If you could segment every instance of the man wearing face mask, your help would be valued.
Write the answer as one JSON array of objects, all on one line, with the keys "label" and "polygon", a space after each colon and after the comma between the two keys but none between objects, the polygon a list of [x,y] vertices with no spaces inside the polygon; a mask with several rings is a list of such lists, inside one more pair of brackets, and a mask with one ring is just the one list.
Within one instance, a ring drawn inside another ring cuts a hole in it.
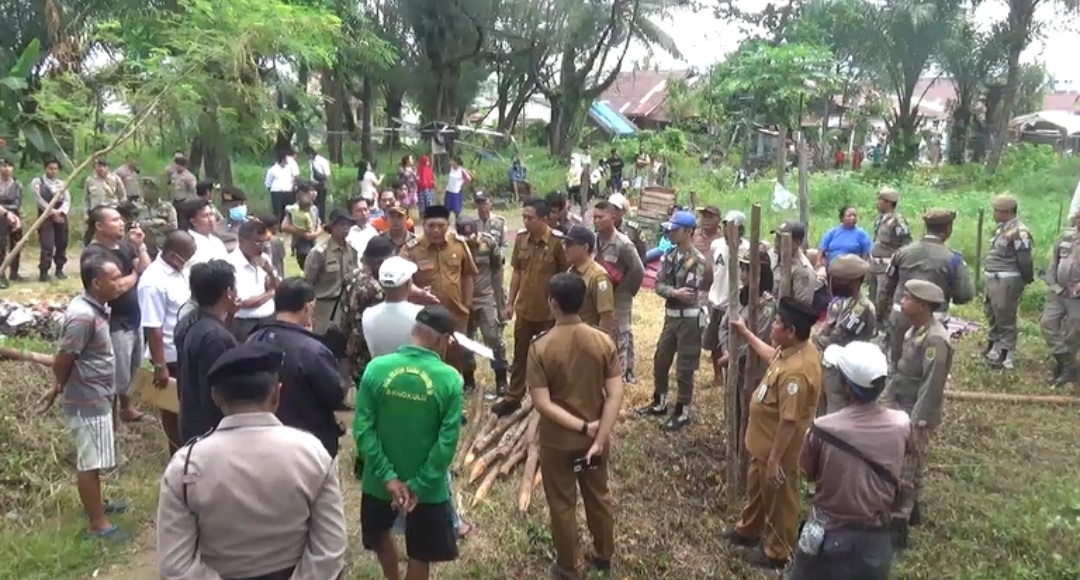
[{"label": "man wearing face mask", "polygon": [[284,352],[284,362],[279,372],[281,386],[279,406],[275,414],[282,424],[308,432],[318,438],[332,458],[336,457],[339,447],[339,437],[345,433],[334,416],[334,411],[340,407],[346,393],[335,357],[311,330],[315,299],[314,288],[300,277],[292,277],[281,282],[274,296],[274,318],[260,325],[250,336],[246,342],[271,342]]},{"label": "man wearing face mask", "polygon": [[226,212],[225,219],[218,221],[216,227],[216,232],[230,253],[235,250],[238,239],[238,231],[241,224],[249,219],[247,211],[246,194],[238,188],[229,186],[223,189],[222,194],[223,206]]}]

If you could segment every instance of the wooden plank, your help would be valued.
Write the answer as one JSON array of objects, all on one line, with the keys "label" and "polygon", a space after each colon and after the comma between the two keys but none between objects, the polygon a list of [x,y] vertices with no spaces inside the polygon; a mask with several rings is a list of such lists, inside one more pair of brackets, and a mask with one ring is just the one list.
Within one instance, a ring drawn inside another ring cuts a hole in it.
[{"label": "wooden plank", "polygon": [[[738,367],[739,351],[743,340],[739,332],[729,332],[727,350],[729,356],[726,374],[725,415],[727,436],[726,447],[726,488],[729,504],[737,503],[739,499],[738,485],[742,442],[739,438],[740,411],[739,406],[740,391]],[[739,315],[739,261],[738,257],[740,236],[737,223],[728,222],[725,232],[729,257],[727,266],[729,302],[727,306],[727,320],[735,320]]]},{"label": "wooden plank", "polygon": [[[761,204],[753,204],[750,219],[750,261],[748,279],[749,292],[748,311],[748,322],[756,331],[760,310],[760,298],[759,285],[761,268],[769,268],[770,264],[761,264],[759,250],[761,238]],[[753,349],[748,348],[744,369],[743,384],[739,385],[738,410],[738,428],[737,439],[740,443],[745,440],[745,435],[748,423],[750,396],[757,385],[755,380],[758,376],[760,367],[763,363]],[[739,451],[736,487],[740,496],[746,492],[749,458],[749,454],[740,446]],[[765,290],[771,292],[771,288]]]}]

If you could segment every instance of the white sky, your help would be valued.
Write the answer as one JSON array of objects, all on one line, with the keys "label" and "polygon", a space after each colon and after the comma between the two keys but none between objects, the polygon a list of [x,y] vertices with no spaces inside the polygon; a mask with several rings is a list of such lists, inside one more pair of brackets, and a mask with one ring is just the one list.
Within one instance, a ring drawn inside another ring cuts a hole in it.
[{"label": "white sky", "polygon": [[[663,28],[674,38],[685,60],[679,61],[661,52],[654,53],[651,62],[663,69],[678,69],[692,66],[703,70],[736,49],[742,38],[738,25],[714,19],[711,6],[698,11],[688,9],[677,11],[662,23]],[[1062,9],[1057,7],[1055,2],[1045,2],[1037,14],[1038,21],[1045,23],[1043,38],[1032,43],[1022,57],[1025,62],[1042,62],[1057,81],[1059,89],[1080,90],[1080,71],[1073,60],[1080,52],[1080,31],[1067,29],[1066,21],[1080,21],[1080,17],[1060,18]],[[989,27],[993,22],[1005,20],[1008,10],[1004,0],[989,0],[981,4],[974,17],[981,27]],[[631,46],[627,62],[641,61],[648,55],[643,46]],[[742,0],[739,4],[745,9],[764,6],[763,0]]]}]

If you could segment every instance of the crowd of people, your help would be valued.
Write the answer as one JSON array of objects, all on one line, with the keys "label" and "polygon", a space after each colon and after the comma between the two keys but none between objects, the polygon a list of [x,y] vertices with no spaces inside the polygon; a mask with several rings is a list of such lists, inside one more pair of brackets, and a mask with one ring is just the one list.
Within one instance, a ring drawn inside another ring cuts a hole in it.
[{"label": "crowd of people", "polygon": [[[323,215],[330,166],[313,157],[310,180],[300,180],[287,151],[266,173],[275,215],[248,216],[245,191],[191,180],[182,155],[168,168],[174,194],[167,213],[154,188],[140,182],[144,213],[125,222],[123,182],[102,159],[87,184],[88,242],[78,262],[83,292],[69,304],[45,406],[61,398],[77,451],[77,481],[92,539],[125,539],[128,534],[107,519],[128,506],[104,499],[99,473],[117,466],[116,423],[146,420],[129,394],[146,352],[158,389],[175,380],[179,412],[159,410],[171,457],[162,479],[157,525],[162,578],[335,578],[343,571],[347,533],[336,466],[345,429],[338,421],[354,385],[355,473],[362,480],[361,537],[389,579],[400,577],[393,531],[404,531],[409,579],[427,578],[432,564],[458,558],[458,542],[470,529],[454,509],[450,469],[463,421],[464,395],[477,387],[477,358],[489,357],[496,381],[487,396],[499,417],[519,410],[528,394],[539,415],[540,465],[556,554],[550,573],[559,578],[579,578],[584,566],[607,572],[615,555],[613,502],[608,486],[608,447],[627,384],[637,383],[633,307],[645,279],[646,246],[620,192],[593,203],[591,229],[570,211],[569,196],[557,192],[522,203],[522,228],[512,235],[483,192],[473,194],[474,216],[448,194],[452,207],[424,201],[423,172],[379,191],[381,180],[360,175],[359,195]],[[874,234],[853,234],[858,211],[848,207],[812,258],[805,223],[782,222],[771,242],[750,248],[744,213],[712,206],[674,212],[662,226],[671,245],[662,252],[654,291],[664,301],[662,330],[653,350],[652,399],[635,414],[672,434],[692,426],[695,378],[704,349],[719,385],[734,356],[749,409],[745,446],[750,458],[747,502],[737,522],[724,535],[756,566],[779,569],[794,561],[793,578],[884,578],[908,531],[926,518],[917,500],[929,443],[941,420],[945,386],[954,354],[944,322],[950,305],[975,299],[969,267],[947,244],[956,212],[935,208],[924,213],[925,235],[916,240],[899,211],[899,192],[885,187],[877,195]],[[997,226],[987,258],[988,363],[1007,370],[1015,365],[1017,298],[1033,277],[1031,232],[1018,220],[1016,199],[1000,195],[991,201]],[[1075,223],[1054,249],[1052,294],[1042,323],[1058,363],[1054,383],[1075,381],[1080,280]],[[581,559],[575,519],[580,491],[594,548]],[[798,530],[800,474],[814,485],[810,519]],[[48,163],[33,190],[68,195]],[[285,277],[282,237],[289,237],[303,276]],[[739,247],[730,248],[722,230],[727,223],[739,229]],[[730,260],[739,261],[738,294],[730,295]],[[759,291],[757,319],[750,320],[750,287]],[[740,352],[727,352],[731,332],[742,337]],[[464,347],[478,333],[488,352]],[[406,205],[412,199],[422,207],[415,224]],[[669,400],[670,367],[675,366],[676,396]],[[0,194],[11,168],[0,164]],[[502,338],[505,325],[512,326],[512,346]],[[751,285],[753,253],[761,267]]]}]

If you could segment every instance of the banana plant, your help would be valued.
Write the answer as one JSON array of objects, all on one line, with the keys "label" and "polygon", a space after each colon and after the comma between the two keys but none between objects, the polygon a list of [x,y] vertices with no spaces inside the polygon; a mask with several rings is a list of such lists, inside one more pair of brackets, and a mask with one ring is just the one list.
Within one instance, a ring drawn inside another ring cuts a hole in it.
[{"label": "banana plant", "polygon": [[27,113],[27,105],[32,103],[33,97],[30,82],[41,56],[41,45],[39,39],[34,39],[25,48],[7,73],[0,72],[0,101],[0,155],[7,156],[23,152],[27,149],[40,156],[57,154],[61,149],[48,127],[43,121]]}]

